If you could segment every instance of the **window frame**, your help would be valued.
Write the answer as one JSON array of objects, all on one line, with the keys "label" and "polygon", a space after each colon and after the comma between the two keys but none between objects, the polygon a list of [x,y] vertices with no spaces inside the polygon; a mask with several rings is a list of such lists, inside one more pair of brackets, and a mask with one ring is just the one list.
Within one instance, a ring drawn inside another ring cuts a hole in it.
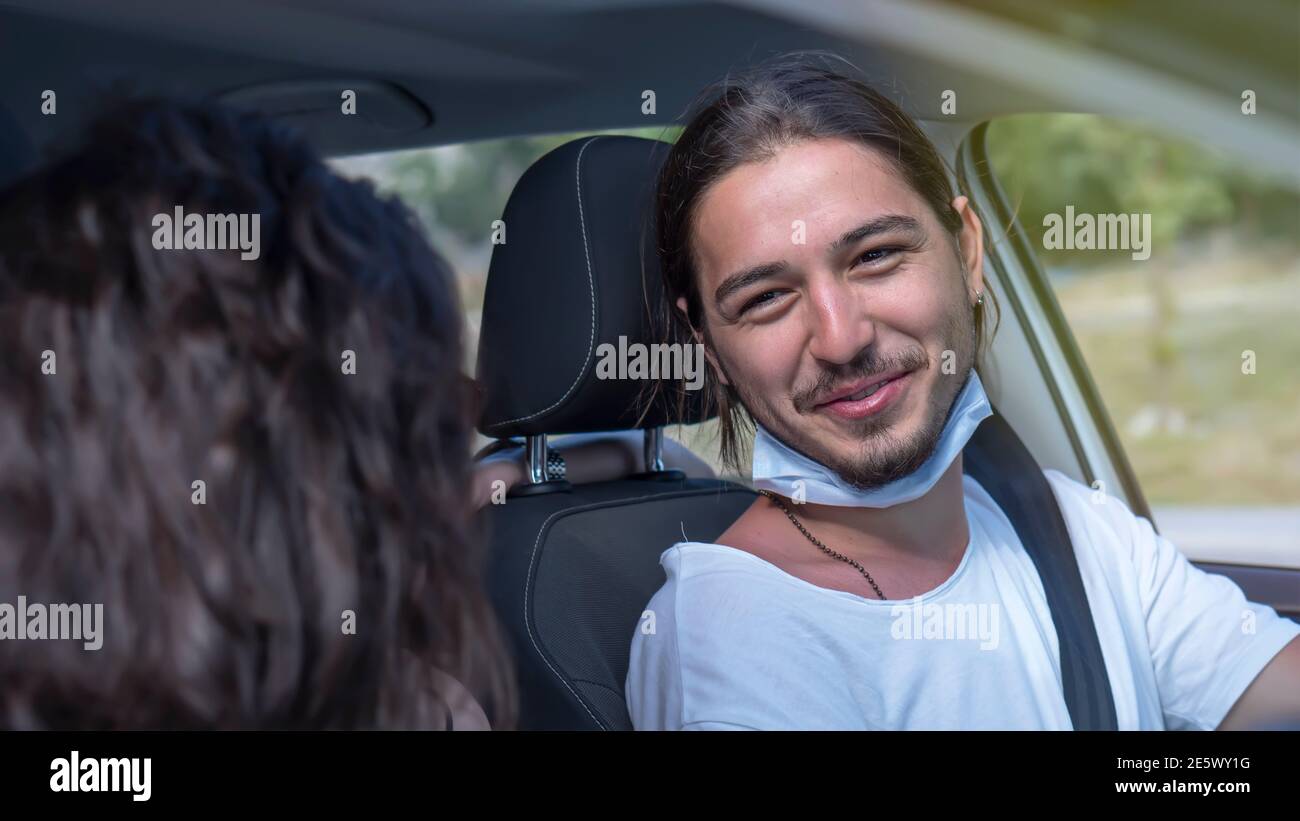
[{"label": "window frame", "polygon": [[[958,145],[955,168],[959,190],[968,195],[986,230],[985,252],[1005,286],[997,293],[1000,303],[1007,306],[1025,336],[1088,485],[1100,479],[1112,493],[1123,497],[1134,514],[1148,519],[1159,530],[1097,386],[1089,370],[1030,239],[994,173],[987,151],[987,135],[991,120],[975,125]],[[1005,242],[988,241],[991,225],[1005,230]]]}]

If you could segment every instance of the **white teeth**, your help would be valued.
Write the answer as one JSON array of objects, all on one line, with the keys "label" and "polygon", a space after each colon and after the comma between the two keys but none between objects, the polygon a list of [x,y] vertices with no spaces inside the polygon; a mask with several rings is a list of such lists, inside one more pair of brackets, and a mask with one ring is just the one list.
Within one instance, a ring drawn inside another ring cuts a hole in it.
[{"label": "white teeth", "polygon": [[883,386],[884,382],[880,382],[860,392],[849,397],[849,401],[857,401],[867,397],[875,393],[879,388]]}]

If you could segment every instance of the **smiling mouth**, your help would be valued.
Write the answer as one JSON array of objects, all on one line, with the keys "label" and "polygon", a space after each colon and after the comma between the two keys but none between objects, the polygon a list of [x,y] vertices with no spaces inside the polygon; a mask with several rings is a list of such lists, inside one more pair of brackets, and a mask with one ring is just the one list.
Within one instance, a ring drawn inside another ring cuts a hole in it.
[{"label": "smiling mouth", "polygon": [[854,401],[862,399],[875,393],[880,389],[894,380],[890,379],[874,384],[868,388],[844,398],[844,401]]},{"label": "smiling mouth", "polygon": [[818,403],[815,407],[823,407],[840,402],[851,402],[860,401],[871,396],[895,381],[907,376],[912,371],[900,371],[886,376],[871,384],[851,393],[839,392],[834,393],[828,398]]},{"label": "smiling mouth", "polygon": [[905,371],[887,376],[869,385],[853,390],[854,385],[840,391],[829,399],[815,406],[814,410],[826,413],[841,419],[851,421],[862,420],[879,414],[897,405],[901,396],[908,388],[914,371]]}]

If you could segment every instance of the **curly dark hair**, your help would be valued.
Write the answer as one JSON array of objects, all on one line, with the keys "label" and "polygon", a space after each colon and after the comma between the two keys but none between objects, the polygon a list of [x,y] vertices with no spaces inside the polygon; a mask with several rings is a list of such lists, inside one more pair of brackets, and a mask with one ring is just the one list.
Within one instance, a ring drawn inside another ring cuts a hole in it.
[{"label": "curly dark hair", "polygon": [[[441,728],[450,724],[450,676],[478,699],[496,728],[513,725],[515,697],[507,654],[482,583],[481,543],[468,508],[472,410],[463,365],[462,322],[451,271],[429,245],[409,209],[333,172],[301,138],[262,117],[202,103],[145,101],[123,104],[92,124],[73,152],[0,191],[0,602],[103,603],[102,648],[64,641],[0,641],[0,726],[15,728],[250,729]],[[187,213],[260,215],[260,257],[242,260],[239,250],[157,250],[153,218],[178,206]],[[356,632],[344,632],[351,610]]]}]

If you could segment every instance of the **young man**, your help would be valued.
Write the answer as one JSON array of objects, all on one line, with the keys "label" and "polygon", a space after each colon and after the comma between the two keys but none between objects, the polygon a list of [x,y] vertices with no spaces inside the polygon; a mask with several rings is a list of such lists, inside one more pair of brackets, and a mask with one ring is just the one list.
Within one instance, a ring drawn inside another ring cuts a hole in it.
[{"label": "young man", "polygon": [[[667,160],[660,179],[657,227],[666,285],[680,328],[707,346],[725,456],[735,461],[741,423],[755,421],[754,479],[763,496],[713,544],[683,541],[662,554],[667,581],[646,607],[655,614],[655,631],[635,632],[627,682],[627,703],[637,729],[1070,729],[1061,687],[1057,639],[1040,580],[1008,519],[978,483],[963,475],[961,449],[990,409],[976,370],[985,334],[982,229],[965,196],[954,196],[937,152],[906,114],[867,86],[805,58],[779,60],[727,84],[695,113]],[[1046,470],[1077,555],[1122,729],[1245,727],[1300,716],[1300,626],[1245,598],[1230,580],[1200,571],[1113,496],[1094,504],[1092,490],[1054,470]]]}]

